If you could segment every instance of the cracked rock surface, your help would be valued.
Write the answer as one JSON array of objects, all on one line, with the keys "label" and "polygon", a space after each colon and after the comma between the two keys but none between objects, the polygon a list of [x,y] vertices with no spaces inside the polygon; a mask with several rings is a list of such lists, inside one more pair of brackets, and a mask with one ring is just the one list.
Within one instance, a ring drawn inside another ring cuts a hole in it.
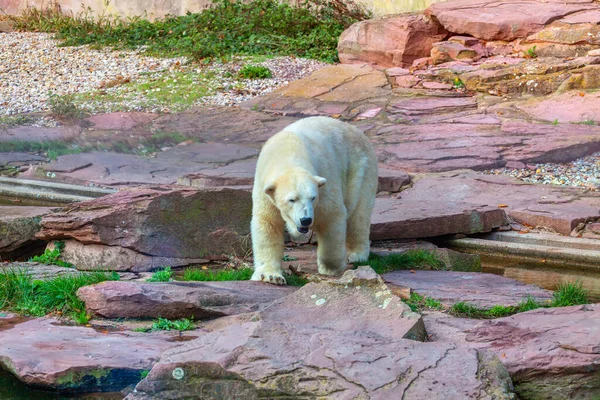
[{"label": "cracked rock surface", "polygon": [[367,266],[347,272],[339,280],[309,284],[260,312],[222,318],[206,325],[207,333],[197,339],[165,352],[146,378],[136,386],[136,391],[128,396],[128,400],[178,398],[224,399],[235,398],[251,399],[280,397],[306,399],[314,398],[343,399],[466,399],[512,399],[512,384],[505,369],[492,353],[449,343],[422,343],[425,333],[420,316],[390,293],[383,281]]}]

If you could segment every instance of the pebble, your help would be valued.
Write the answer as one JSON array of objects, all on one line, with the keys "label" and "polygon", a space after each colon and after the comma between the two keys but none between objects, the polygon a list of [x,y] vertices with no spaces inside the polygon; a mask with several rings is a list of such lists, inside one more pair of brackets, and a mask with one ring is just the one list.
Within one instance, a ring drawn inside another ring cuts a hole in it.
[{"label": "pebble", "polygon": [[522,169],[508,169],[508,168],[485,171],[482,173],[498,175],[501,174],[511,176],[526,182],[536,183],[550,185],[578,187],[593,191],[600,191],[600,153],[597,153],[581,158],[569,163],[560,164],[550,163],[532,165]]},{"label": "pebble", "polygon": [[[140,48],[135,51],[114,51],[107,49],[96,50],[86,46],[60,47],[50,34],[13,32],[0,34],[0,115],[7,115],[48,110],[47,100],[51,94],[63,95],[68,94],[96,93],[101,89],[104,93],[121,95],[125,88],[118,81],[143,84],[159,77],[168,77],[181,72],[197,72],[199,76],[211,75],[210,82],[198,82],[211,88],[211,95],[198,100],[193,104],[235,105],[254,97],[270,92],[327,64],[313,60],[290,57],[276,57],[251,64],[262,65],[272,70],[273,78],[257,80],[237,79],[237,71],[248,62],[249,57],[237,57],[226,63],[216,63],[206,66],[188,62],[185,57],[173,58],[158,58],[145,56],[141,53],[144,49]],[[98,101],[90,100],[78,105],[90,112],[129,111],[172,112],[167,104],[152,104],[152,98],[136,93],[130,94],[112,104],[104,100]]]}]

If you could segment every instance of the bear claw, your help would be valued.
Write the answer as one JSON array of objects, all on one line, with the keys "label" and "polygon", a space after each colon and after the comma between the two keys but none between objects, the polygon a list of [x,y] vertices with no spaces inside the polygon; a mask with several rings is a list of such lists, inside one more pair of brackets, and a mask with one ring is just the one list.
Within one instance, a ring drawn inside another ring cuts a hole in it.
[{"label": "bear claw", "polygon": [[268,274],[261,273],[260,275],[254,274],[251,279],[252,280],[260,281],[273,284],[280,285],[286,285],[286,281],[284,277],[280,274],[276,273]]}]

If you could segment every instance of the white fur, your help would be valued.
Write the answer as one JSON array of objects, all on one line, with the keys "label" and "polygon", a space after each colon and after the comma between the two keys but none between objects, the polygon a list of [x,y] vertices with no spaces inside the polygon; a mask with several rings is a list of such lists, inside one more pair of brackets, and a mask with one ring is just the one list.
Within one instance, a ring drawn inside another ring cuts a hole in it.
[{"label": "white fur", "polygon": [[309,218],[313,220],[311,228],[317,235],[319,273],[331,275],[341,273],[348,262],[354,262],[367,259],[370,251],[369,233],[371,215],[378,183],[377,160],[369,140],[359,129],[349,124],[327,117],[312,117],[297,121],[269,139],[262,148],[258,161],[253,190],[253,212],[251,226],[255,271],[251,279],[280,284],[285,284],[281,266],[284,253],[284,228],[297,237],[302,218]]}]

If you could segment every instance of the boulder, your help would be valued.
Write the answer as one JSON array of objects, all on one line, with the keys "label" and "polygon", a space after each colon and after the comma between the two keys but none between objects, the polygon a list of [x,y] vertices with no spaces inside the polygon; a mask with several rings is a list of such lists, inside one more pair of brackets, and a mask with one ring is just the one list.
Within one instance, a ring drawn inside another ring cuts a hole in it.
[{"label": "boulder", "polygon": [[176,344],[173,339],[178,334],[161,332],[149,333],[121,332],[102,332],[82,326],[68,326],[53,318],[38,318],[21,323],[0,331],[0,366],[14,375],[25,384],[48,390],[57,390],[67,392],[83,392],[118,391],[139,381],[143,370],[149,370],[159,358],[162,352]]},{"label": "boulder", "polygon": [[278,300],[261,312],[219,319],[207,324],[208,333],[163,354],[160,361],[126,399],[181,399],[195,397],[219,399],[234,398],[255,399],[268,397],[345,399],[350,398],[387,399],[391,398],[432,399],[464,398],[473,397],[485,399],[512,399],[510,379],[497,358],[490,353],[446,343],[422,343],[408,338],[422,340],[424,334],[419,317],[389,291],[381,279],[367,266],[354,271],[347,271],[340,280],[309,284],[283,299]]},{"label": "boulder", "polygon": [[451,61],[460,60],[475,60],[479,58],[478,52],[460,43],[451,41],[447,41],[445,42],[439,42],[434,44],[431,53],[431,63],[435,65]]},{"label": "boulder", "polygon": [[445,306],[451,306],[456,303],[463,301],[481,308],[490,308],[496,305],[509,306],[515,306],[525,299],[530,296],[540,303],[546,303],[553,298],[553,293],[537,286],[523,283],[516,280],[493,274],[474,272],[432,271],[417,270],[413,272],[409,271],[395,271],[381,276],[388,285],[401,286],[409,286],[415,293],[438,300]]},{"label": "boulder", "polygon": [[339,40],[338,47],[339,58],[342,63],[368,63],[386,67],[406,67],[412,65],[413,61],[420,58],[429,56],[433,43],[441,41],[446,37],[447,33],[436,21],[422,15],[414,14],[403,14],[395,16],[357,22],[343,32]]},{"label": "boulder", "polygon": [[515,392],[523,399],[545,399],[549,398],[574,399],[595,399],[600,397],[600,381],[598,377],[600,373],[600,304],[558,308],[540,309],[503,318],[483,322],[473,327],[466,336],[467,343],[472,346],[491,350],[497,354],[510,373],[515,385]]},{"label": "boulder", "polygon": [[54,265],[48,265],[35,262],[9,262],[0,264],[0,273],[5,273],[11,271],[22,273],[30,276],[32,280],[49,280],[58,277],[77,274],[81,274],[82,273],[73,268],[62,267]]},{"label": "boulder", "polygon": [[[130,263],[138,255],[163,258],[165,262],[169,259],[187,259],[222,258],[224,254],[235,255],[245,255],[249,248],[249,227],[251,215],[251,193],[246,189],[213,188],[201,190],[172,186],[157,186],[124,190],[98,199],[72,205],[59,212],[47,215],[42,220],[42,228],[36,237],[47,241],[54,240],[72,239],[84,245],[109,246],[124,250],[125,263]],[[119,257],[109,258],[97,257],[98,262],[110,260],[112,265],[96,265],[97,268],[121,269]],[[64,257],[68,260],[69,252],[65,247]],[[143,256],[141,263],[148,262]]]},{"label": "boulder", "polygon": [[266,285],[252,281],[208,282],[186,282],[152,283],[111,281],[80,288],[77,293],[78,297],[85,302],[87,311],[92,314],[107,318],[154,318],[161,317],[171,319],[186,318],[207,319],[260,310],[275,300],[285,296],[295,291],[296,287],[286,286]]},{"label": "boulder", "polygon": [[592,0],[545,1],[541,0],[454,0],[432,4],[424,13],[434,18],[448,31],[457,34],[469,35],[482,40],[493,40],[510,41],[521,38],[525,38],[541,30],[548,24],[556,20],[574,13],[598,9]]},{"label": "boulder", "polygon": [[0,259],[9,259],[23,256],[27,256],[45,247],[45,242],[36,239],[35,235],[40,229],[40,222],[43,216],[51,212],[51,208],[47,207],[0,206]]}]

